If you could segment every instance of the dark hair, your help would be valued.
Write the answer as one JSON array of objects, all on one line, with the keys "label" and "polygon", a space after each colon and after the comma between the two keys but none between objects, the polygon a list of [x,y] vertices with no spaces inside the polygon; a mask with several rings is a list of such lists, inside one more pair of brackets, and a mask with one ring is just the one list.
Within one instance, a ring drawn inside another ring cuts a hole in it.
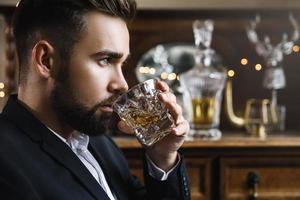
[{"label": "dark hair", "polygon": [[58,50],[63,60],[68,61],[70,57],[74,44],[80,39],[85,28],[85,24],[83,19],[85,14],[90,11],[99,11],[110,15],[119,17],[128,22],[134,17],[136,10],[136,4],[134,0],[21,0],[14,14],[13,23],[13,31],[16,41],[16,46],[20,68],[20,82],[25,79],[28,69],[28,57],[31,50],[38,40],[43,39],[49,40]]}]

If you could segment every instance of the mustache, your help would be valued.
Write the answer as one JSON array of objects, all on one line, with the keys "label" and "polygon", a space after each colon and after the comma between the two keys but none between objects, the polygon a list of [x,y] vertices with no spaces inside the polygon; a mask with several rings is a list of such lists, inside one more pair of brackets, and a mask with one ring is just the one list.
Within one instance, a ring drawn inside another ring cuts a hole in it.
[{"label": "mustache", "polygon": [[104,100],[97,104],[97,105],[102,106],[112,106],[119,97],[120,96],[122,95],[120,94],[116,95],[114,95]]},{"label": "mustache", "polygon": [[120,94],[116,94],[118,95],[113,95],[105,99],[100,102],[99,101],[96,105],[95,104],[91,110],[91,112],[96,112],[96,110],[100,107],[107,106],[111,107],[114,103],[119,97],[120,96],[122,95]]}]

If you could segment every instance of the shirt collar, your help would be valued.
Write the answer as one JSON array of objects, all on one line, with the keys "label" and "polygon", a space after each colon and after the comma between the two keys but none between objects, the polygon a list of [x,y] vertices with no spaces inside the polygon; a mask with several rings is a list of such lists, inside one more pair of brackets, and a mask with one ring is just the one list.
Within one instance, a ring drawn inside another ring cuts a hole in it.
[{"label": "shirt collar", "polygon": [[71,135],[71,136],[67,141],[70,145],[73,150],[80,151],[84,152],[87,151],[88,146],[89,142],[89,136],[83,133],[76,132]]},{"label": "shirt collar", "polygon": [[71,150],[79,151],[83,151],[83,152],[87,151],[88,146],[89,142],[89,136],[83,133],[76,132],[72,133],[71,137],[67,139],[66,139],[60,135],[50,128],[48,127],[49,130],[60,139],[70,147],[73,149]]}]

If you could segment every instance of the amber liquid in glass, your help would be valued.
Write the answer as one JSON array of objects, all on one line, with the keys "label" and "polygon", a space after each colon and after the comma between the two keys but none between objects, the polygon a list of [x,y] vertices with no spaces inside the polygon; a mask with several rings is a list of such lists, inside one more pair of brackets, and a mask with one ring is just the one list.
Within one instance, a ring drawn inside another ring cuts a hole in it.
[{"label": "amber liquid in glass", "polygon": [[123,119],[128,124],[132,127],[134,128],[136,136],[141,142],[147,146],[151,145],[165,136],[169,133],[171,128],[174,127],[173,122],[169,116],[165,113],[160,113],[157,111],[153,110],[153,112],[145,112],[139,109],[127,109],[123,114],[122,120]]},{"label": "amber liquid in glass", "polygon": [[126,114],[124,117],[126,119],[127,123],[132,124],[136,126],[146,127],[150,124],[156,124],[160,118],[158,115],[151,114],[149,113],[145,113],[141,111],[137,110],[132,110],[127,113]]},{"label": "amber liquid in glass", "polygon": [[254,120],[248,120],[246,124],[245,125],[246,128],[249,133],[253,135],[257,135],[259,132],[260,127],[262,124],[262,122],[258,119]]}]

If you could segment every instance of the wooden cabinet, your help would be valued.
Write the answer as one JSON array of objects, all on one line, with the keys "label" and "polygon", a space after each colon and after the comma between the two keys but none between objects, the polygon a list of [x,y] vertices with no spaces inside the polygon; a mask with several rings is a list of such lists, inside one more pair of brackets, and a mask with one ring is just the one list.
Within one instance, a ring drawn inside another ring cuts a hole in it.
[{"label": "wooden cabinet", "polygon": [[206,158],[200,159],[195,159],[186,157],[185,162],[188,167],[188,175],[190,183],[191,191],[191,196],[195,199],[203,200],[206,199],[210,199],[211,195],[210,184],[211,186],[211,180],[210,176],[211,172],[211,159],[204,159]]},{"label": "wooden cabinet", "polygon": [[[288,200],[293,200],[300,199],[300,134],[294,133],[289,133],[273,135],[263,139],[244,136],[240,133],[234,134],[226,134],[218,141],[200,140],[186,141],[180,151],[183,155],[187,166],[192,198],[194,200],[245,200],[249,199],[268,200],[277,200],[281,199]],[[140,146],[134,138],[115,138],[115,140],[124,152],[130,164],[133,174],[142,178],[142,151]]]},{"label": "wooden cabinet", "polygon": [[221,199],[236,200],[244,200],[251,196],[257,196],[257,199],[263,200],[268,199],[272,200],[279,199],[300,199],[300,161],[299,157],[259,157],[227,158],[221,158],[220,163],[221,176],[220,183]]}]

